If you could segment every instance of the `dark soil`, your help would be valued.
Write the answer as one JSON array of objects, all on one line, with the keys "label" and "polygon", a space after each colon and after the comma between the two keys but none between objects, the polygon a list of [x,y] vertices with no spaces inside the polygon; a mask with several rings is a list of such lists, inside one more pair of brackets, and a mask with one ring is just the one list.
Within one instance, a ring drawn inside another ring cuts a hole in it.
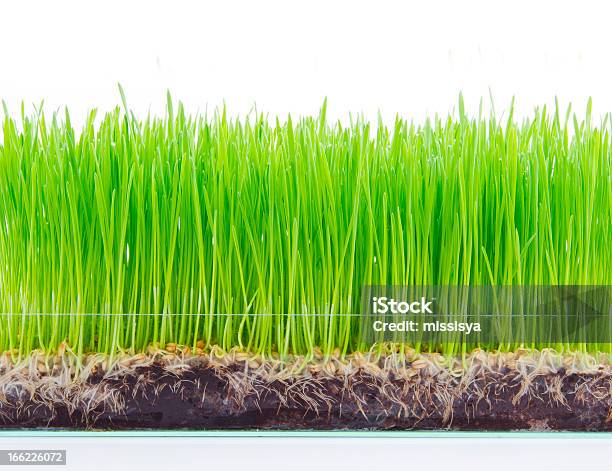
[{"label": "dark soil", "polygon": [[[435,376],[418,375],[408,378],[389,376],[384,379],[362,372],[343,377],[317,377],[267,381],[255,378],[239,368],[192,367],[176,375],[161,366],[145,366],[114,378],[93,376],[76,391],[52,397],[19,385],[4,390],[4,397],[0,397],[0,429],[38,428],[131,430],[136,429],[201,429],[346,430],[367,429],[371,430],[440,429],[469,430],[547,430],[612,431],[612,378],[604,373],[597,375],[557,373],[537,376],[528,383],[507,372],[482,374],[464,385],[460,379],[451,381]],[[93,405],[84,398],[73,399],[94,387],[109,394],[109,399]]]}]

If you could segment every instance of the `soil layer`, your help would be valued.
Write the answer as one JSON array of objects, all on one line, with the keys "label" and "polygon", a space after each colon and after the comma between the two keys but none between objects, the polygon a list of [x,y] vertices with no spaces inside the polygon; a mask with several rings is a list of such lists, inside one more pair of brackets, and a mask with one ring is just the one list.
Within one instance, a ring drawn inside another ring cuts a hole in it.
[{"label": "soil layer", "polygon": [[271,377],[239,363],[222,366],[195,364],[169,368],[166,363],[154,361],[109,375],[93,372],[80,382],[60,383],[43,374],[27,381],[0,369],[0,428],[38,428],[131,430],[136,429],[196,429],[352,430],[435,429],[473,430],[540,430],[612,431],[612,375],[607,367],[587,373],[577,373],[561,368],[554,372],[524,375],[505,367],[494,370],[481,368],[467,376],[419,369],[402,374],[391,372],[383,374],[359,369],[332,375],[322,372]]}]

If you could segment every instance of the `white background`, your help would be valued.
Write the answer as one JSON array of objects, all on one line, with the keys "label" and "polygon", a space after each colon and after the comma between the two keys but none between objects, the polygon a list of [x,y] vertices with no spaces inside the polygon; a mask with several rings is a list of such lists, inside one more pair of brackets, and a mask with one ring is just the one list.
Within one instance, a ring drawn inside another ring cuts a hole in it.
[{"label": "white background", "polygon": [[[167,88],[192,111],[211,109],[226,102],[230,113],[244,115],[256,104],[258,110],[276,115],[316,113],[324,97],[328,96],[330,116],[347,120],[350,111],[374,118],[379,111],[388,122],[397,113],[419,120],[427,114],[449,112],[456,106],[459,90],[464,92],[468,108],[475,112],[480,97],[488,103],[490,91],[499,110],[505,108],[516,94],[519,113],[524,114],[558,96],[563,105],[571,101],[581,113],[589,96],[593,96],[595,113],[612,111],[612,12],[608,2],[582,1],[441,1],[419,2],[361,1],[265,1],[171,2],[101,0],[96,2],[72,1],[17,1],[0,3],[0,96],[15,113],[22,99],[28,108],[44,99],[49,111],[68,105],[77,123],[91,106],[106,111],[120,102],[116,82],[122,82],[130,105],[138,114],[162,112]],[[137,462],[148,469],[181,469],[194,464],[203,469],[374,469],[390,465],[415,468],[490,469],[606,469],[612,459],[611,440],[566,438],[548,439],[322,439],[318,438],[264,439],[168,439],[100,438],[52,440],[2,437],[0,448],[67,446],[72,469],[138,469]]]},{"label": "white background", "polygon": [[256,103],[257,109],[275,115],[316,113],[324,97],[328,96],[331,117],[346,119],[349,112],[362,112],[373,118],[379,110],[387,121],[398,113],[417,119],[435,112],[445,113],[455,107],[459,91],[463,91],[469,108],[475,111],[481,96],[488,102],[490,90],[499,109],[506,108],[515,94],[520,113],[530,112],[534,106],[552,102],[557,95],[563,104],[570,102],[582,113],[589,95],[593,96],[595,112],[612,111],[611,2],[510,0],[506,1],[386,1],[382,0],[220,1],[213,2],[100,0],[96,1],[16,1],[0,3],[0,95],[16,112],[21,99],[29,106],[44,99],[50,111],[67,104],[76,118],[81,118],[88,107],[110,108],[119,102],[116,82],[124,84],[130,106],[140,113],[163,111],[167,88],[192,111],[214,108],[225,101],[231,114],[244,114]]}]

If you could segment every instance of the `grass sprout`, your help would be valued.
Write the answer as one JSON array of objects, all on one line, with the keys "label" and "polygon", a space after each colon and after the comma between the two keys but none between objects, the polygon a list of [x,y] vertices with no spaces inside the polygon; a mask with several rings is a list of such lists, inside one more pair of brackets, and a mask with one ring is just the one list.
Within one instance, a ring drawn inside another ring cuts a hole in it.
[{"label": "grass sprout", "polygon": [[[492,115],[467,116],[460,105],[458,114],[429,119],[420,124],[397,118],[391,128],[359,118],[347,126],[327,121],[325,103],[316,117],[270,121],[264,115],[232,120],[223,108],[210,116],[190,116],[169,97],[165,116],[138,120],[125,106],[98,117],[93,110],[78,133],[72,126],[69,113],[48,117],[41,111],[15,119],[5,112],[0,151],[0,348],[23,356],[34,350],[55,351],[64,344],[76,353],[136,351],[172,343],[194,347],[200,342],[266,355],[311,354],[318,348],[326,354],[371,348],[358,342],[359,312],[364,285],[515,285],[612,284],[612,187],[611,122],[609,114],[597,126],[591,122],[590,102],[585,119],[543,107],[520,123],[511,114],[503,121]],[[541,344],[529,346],[610,351],[610,345]],[[467,346],[454,343],[439,347],[443,353],[455,354]],[[478,345],[486,349],[512,350],[525,345]]]}]

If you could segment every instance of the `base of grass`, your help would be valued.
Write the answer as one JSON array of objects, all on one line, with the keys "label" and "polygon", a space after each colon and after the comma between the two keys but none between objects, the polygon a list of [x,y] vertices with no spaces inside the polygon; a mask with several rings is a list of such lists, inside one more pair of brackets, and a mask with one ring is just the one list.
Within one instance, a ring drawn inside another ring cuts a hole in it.
[{"label": "base of grass", "polygon": [[612,366],[609,355],[559,354],[551,350],[504,353],[473,352],[463,358],[444,357],[438,354],[400,355],[354,354],[346,357],[314,358],[293,357],[289,361],[253,356],[234,350],[226,353],[215,347],[207,354],[186,352],[171,346],[174,351],[156,350],[145,354],[121,356],[111,360],[103,355],[88,355],[80,364],[76,357],[66,353],[50,357],[36,353],[16,363],[6,355],[0,364],[0,428],[137,429],[356,429],[557,430],[585,430],[612,431]]}]

